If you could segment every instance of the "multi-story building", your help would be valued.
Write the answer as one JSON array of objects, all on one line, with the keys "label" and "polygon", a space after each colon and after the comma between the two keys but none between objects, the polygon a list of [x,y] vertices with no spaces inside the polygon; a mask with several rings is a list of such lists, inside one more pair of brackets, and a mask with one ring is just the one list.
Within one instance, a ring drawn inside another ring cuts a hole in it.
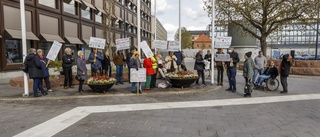
[{"label": "multi-story building", "polygon": [[152,30],[153,37],[154,39],[154,35],[156,32],[156,39],[158,40],[162,40],[167,41],[167,32],[165,28],[164,28],[162,24],[158,19],[157,17],[156,20],[156,31],[155,28],[155,18],[156,17],[152,16],[151,23],[151,32]]},{"label": "multi-story building", "polygon": [[193,41],[193,49],[211,49],[212,41],[207,35],[203,34],[201,34],[197,39]]},{"label": "multi-story building", "polygon": [[[127,37],[131,37],[131,46],[137,46],[137,0],[52,0],[27,0],[25,3],[27,49],[31,48],[42,49],[46,55],[47,54],[54,40],[63,43],[63,47],[56,59],[61,60],[64,51],[63,49],[67,47],[72,48],[74,57],[78,56],[76,51],[81,50],[85,51],[85,58],[88,58],[88,54],[92,51],[88,46],[90,37],[97,37],[107,39],[107,46],[113,46],[115,42],[115,39]],[[20,5],[19,0],[0,0],[0,71],[15,70],[19,69],[22,62],[22,49],[20,11]],[[145,40],[151,42],[151,0],[141,0],[141,30],[141,40]],[[107,32],[110,25],[111,31]],[[110,36],[111,41],[108,40]]]}]

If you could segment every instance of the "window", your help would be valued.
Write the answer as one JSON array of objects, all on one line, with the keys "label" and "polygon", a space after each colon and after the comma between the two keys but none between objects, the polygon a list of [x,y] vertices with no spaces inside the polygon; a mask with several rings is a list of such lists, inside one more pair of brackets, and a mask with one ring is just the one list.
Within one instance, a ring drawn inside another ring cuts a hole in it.
[{"label": "window", "polygon": [[200,47],[198,43],[197,46],[198,47]]},{"label": "window", "polygon": [[47,55],[52,45],[52,42],[41,42],[40,45],[40,50],[41,48],[43,50],[43,54],[46,55]]},{"label": "window", "polygon": [[[6,60],[7,64],[17,63],[21,63],[23,62],[22,55],[23,52],[22,47],[22,40],[13,40],[7,39],[6,41],[5,39],[6,45]],[[30,40],[27,40],[27,50],[30,49],[32,44]]]},{"label": "window", "polygon": [[76,8],[75,1],[73,0],[63,0],[63,8],[64,12],[65,12],[76,15]]},{"label": "window", "polygon": [[82,51],[84,52],[84,56],[85,60],[88,60],[89,56],[91,52],[91,48],[89,48],[89,46],[85,44],[86,45],[82,46]]},{"label": "window", "polygon": [[39,4],[43,5],[57,9],[57,1],[55,0],[39,0]]},{"label": "window", "polygon": [[96,11],[95,17],[95,21],[101,23],[102,23],[102,13],[98,11]]},{"label": "window", "polygon": [[91,11],[90,7],[85,6],[87,5],[82,4],[81,13],[83,18],[85,18],[91,20],[92,19],[91,16]]}]

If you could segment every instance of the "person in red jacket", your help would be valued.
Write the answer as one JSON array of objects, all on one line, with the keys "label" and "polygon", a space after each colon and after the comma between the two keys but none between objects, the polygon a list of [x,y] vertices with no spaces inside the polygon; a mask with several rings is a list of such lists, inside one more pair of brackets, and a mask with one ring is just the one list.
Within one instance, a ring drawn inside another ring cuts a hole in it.
[{"label": "person in red jacket", "polygon": [[145,58],[144,61],[143,65],[146,70],[146,74],[147,74],[145,86],[144,90],[150,90],[151,77],[154,73],[154,68],[153,70],[151,58]]}]

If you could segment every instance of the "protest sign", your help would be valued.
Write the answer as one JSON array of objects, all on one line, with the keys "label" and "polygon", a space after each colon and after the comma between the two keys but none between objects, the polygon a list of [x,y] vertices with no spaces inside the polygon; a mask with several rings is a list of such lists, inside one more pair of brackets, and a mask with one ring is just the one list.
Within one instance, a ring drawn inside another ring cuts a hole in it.
[{"label": "protest sign", "polygon": [[230,61],[230,55],[228,54],[215,54],[215,61]]},{"label": "protest sign", "polygon": [[167,41],[159,40],[154,40],[153,43],[154,48],[163,49],[167,49]]},{"label": "protest sign", "polygon": [[136,68],[131,68],[130,71],[130,82],[146,82],[146,69],[144,68],[139,68],[137,71]]},{"label": "protest sign", "polygon": [[215,46],[213,46],[217,49],[218,48],[229,48],[231,45],[232,37],[216,37],[215,40]]},{"label": "protest sign", "polygon": [[151,50],[146,41],[144,41],[140,43],[140,47],[145,54],[146,57],[149,58],[153,56],[153,54]]},{"label": "protest sign", "polygon": [[179,41],[169,41],[168,47],[168,51],[179,51],[180,50],[180,46]]},{"label": "protest sign", "polygon": [[57,42],[59,41],[54,41],[46,57],[48,59],[54,61],[59,53],[60,50],[62,46],[62,43]]},{"label": "protest sign", "polygon": [[116,39],[116,44],[117,50],[131,49],[130,48],[130,38],[123,38],[121,39]]},{"label": "protest sign", "polygon": [[94,37],[90,37],[89,46],[90,48],[94,48],[103,49],[105,48],[106,39],[103,39]]}]

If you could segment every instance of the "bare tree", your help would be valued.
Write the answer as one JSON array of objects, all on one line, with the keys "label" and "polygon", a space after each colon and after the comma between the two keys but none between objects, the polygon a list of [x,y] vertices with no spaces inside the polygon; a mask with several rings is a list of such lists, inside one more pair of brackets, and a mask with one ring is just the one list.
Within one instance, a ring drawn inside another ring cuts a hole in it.
[{"label": "bare tree", "polygon": [[109,42],[108,43],[107,47],[105,47],[105,50],[108,50],[109,52],[110,57],[112,57],[113,53],[112,55],[112,46],[114,46],[113,40],[112,25],[112,21],[114,10],[115,0],[104,0],[103,10],[104,9],[109,14],[105,15],[103,14],[102,18],[103,22],[104,30],[103,29],[104,33],[104,35],[105,39]]}]

